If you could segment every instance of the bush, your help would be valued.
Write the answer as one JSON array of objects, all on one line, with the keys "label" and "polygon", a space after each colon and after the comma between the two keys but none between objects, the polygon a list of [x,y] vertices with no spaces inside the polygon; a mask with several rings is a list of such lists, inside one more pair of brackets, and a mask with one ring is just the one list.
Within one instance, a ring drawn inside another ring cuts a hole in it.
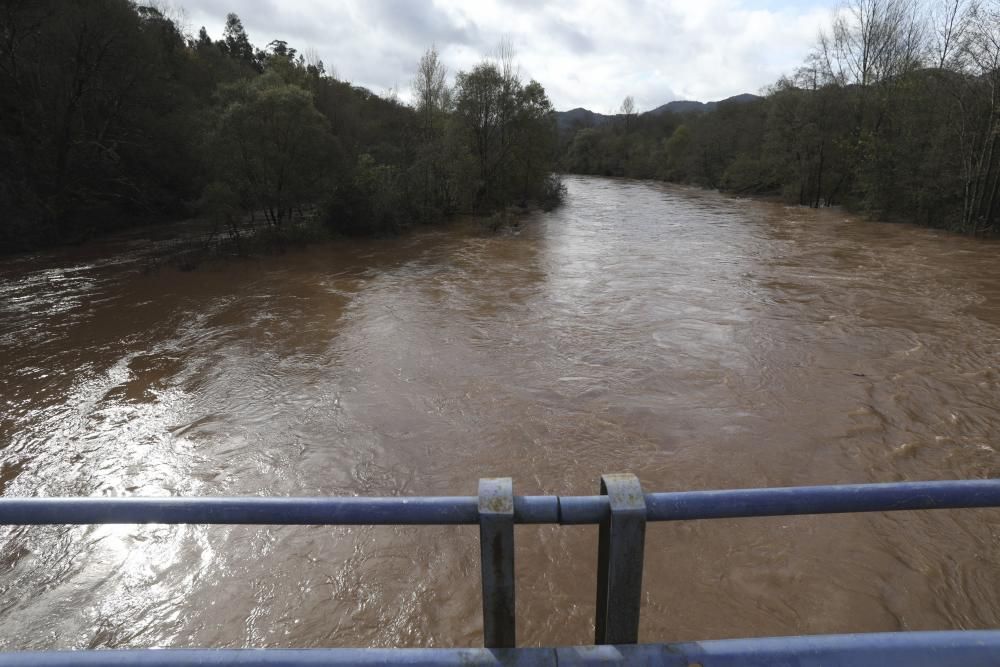
[{"label": "bush", "polygon": [[550,211],[559,206],[564,200],[567,194],[567,189],[560,175],[556,174],[550,174],[541,185],[539,199],[539,203],[544,211]]},{"label": "bush", "polygon": [[359,158],[353,176],[335,189],[324,207],[322,215],[325,224],[334,232],[353,236],[368,235],[384,236],[398,233],[405,225],[408,219],[407,210],[397,172],[393,167],[379,164],[368,154],[362,154]]},{"label": "bush", "polygon": [[778,186],[772,184],[762,165],[760,160],[744,155],[739,155],[726,167],[721,180],[721,189],[742,194],[758,194],[775,190]]}]

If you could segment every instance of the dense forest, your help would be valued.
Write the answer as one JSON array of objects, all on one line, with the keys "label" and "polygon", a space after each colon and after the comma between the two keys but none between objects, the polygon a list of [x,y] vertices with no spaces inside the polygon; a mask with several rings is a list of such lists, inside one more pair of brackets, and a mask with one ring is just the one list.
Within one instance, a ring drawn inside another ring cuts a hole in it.
[{"label": "dense forest", "polygon": [[974,234],[999,232],[1000,149],[997,130],[1000,119],[1000,2],[969,0],[848,0],[836,13],[831,28],[820,34],[815,48],[799,70],[775,83],[763,98],[722,103],[713,112],[681,114],[637,114],[629,98],[613,121],[593,128],[578,124],[562,137],[564,169],[570,172],[652,178],[691,183],[738,193],[781,195],[789,202],[816,207],[841,204],[883,220],[902,220]]},{"label": "dense forest", "polygon": [[237,236],[250,220],[263,229],[282,229],[304,219],[324,221],[330,230],[347,234],[390,233],[412,224],[431,223],[461,211],[489,212],[529,200],[552,202],[560,197],[560,185],[552,173],[558,149],[552,107],[541,84],[521,81],[509,44],[447,85],[447,71],[433,47],[414,65],[413,106],[340,80],[326,71],[322,62],[279,39],[255,47],[236,14],[229,14],[220,40],[212,40],[205,28],[190,36],[166,11],[126,0],[6,0],[0,10],[0,253],[80,240],[110,229],[197,214],[208,216]]}]

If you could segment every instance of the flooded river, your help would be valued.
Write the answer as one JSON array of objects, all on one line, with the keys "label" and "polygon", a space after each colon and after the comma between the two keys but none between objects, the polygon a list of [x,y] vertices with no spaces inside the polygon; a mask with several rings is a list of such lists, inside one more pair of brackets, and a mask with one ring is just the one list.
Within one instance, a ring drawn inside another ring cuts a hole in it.
[{"label": "flooded river", "polygon": [[[339,242],[257,259],[212,262],[194,271],[146,270],[150,243],[138,235],[78,249],[0,262],[0,488],[6,496],[307,495],[475,495],[480,476],[512,476],[519,494],[595,494],[601,472],[635,472],[647,491],[993,477],[1000,468],[1000,245],[902,225],[865,223],[838,211],[812,211],[659,184],[571,177],[566,206],[527,218],[518,234],[485,235],[466,223],[417,232],[401,239]],[[481,646],[477,527],[377,527],[83,526],[4,528],[0,534],[0,648],[199,646]],[[640,640],[657,641],[829,632],[997,627],[1000,623],[1000,509],[650,524],[648,534]],[[597,527],[526,526],[517,528],[518,634],[523,645],[592,642]]]}]

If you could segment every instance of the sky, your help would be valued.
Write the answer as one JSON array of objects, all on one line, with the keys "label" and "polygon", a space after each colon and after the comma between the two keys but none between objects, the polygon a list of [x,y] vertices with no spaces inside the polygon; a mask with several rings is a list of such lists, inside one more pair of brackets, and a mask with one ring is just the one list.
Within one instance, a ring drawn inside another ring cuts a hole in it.
[{"label": "sky", "polygon": [[220,38],[227,12],[238,12],[253,43],[260,48],[277,38],[302,52],[313,49],[336,76],[381,94],[393,89],[404,102],[410,99],[412,77],[421,54],[433,44],[449,69],[449,79],[493,53],[501,38],[512,41],[523,79],[538,79],[559,111],[580,107],[603,113],[616,111],[625,95],[633,95],[640,112],[677,99],[711,101],[742,93],[757,93],[802,62],[821,29],[829,24],[835,0],[341,0],[175,0],[175,6],[183,10],[182,22],[194,34],[204,25],[214,40]]}]

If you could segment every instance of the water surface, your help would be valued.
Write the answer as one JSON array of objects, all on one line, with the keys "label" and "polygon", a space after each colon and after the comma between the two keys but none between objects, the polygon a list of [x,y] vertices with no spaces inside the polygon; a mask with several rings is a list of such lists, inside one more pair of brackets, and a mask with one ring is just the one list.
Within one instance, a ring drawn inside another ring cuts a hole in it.
[{"label": "water surface", "polygon": [[[0,488],[6,496],[305,495],[475,495],[480,476],[513,476],[516,494],[594,494],[601,472],[635,472],[647,491],[993,477],[1000,473],[1000,244],[902,225],[866,223],[838,211],[812,211],[659,184],[571,177],[566,206],[525,220],[519,233],[488,236],[465,224],[417,232],[402,239],[337,243],[251,260],[213,262],[193,272],[146,269],[151,242],[139,234],[81,249],[10,259],[0,265]],[[0,535],[0,648],[149,647],[473,646],[481,644],[477,528],[100,526],[5,528]],[[647,535],[641,640],[656,641],[830,632],[997,627],[1000,623],[1000,511],[975,510],[652,524]],[[522,645],[589,643],[593,636],[596,527],[518,527],[518,634]]]}]

